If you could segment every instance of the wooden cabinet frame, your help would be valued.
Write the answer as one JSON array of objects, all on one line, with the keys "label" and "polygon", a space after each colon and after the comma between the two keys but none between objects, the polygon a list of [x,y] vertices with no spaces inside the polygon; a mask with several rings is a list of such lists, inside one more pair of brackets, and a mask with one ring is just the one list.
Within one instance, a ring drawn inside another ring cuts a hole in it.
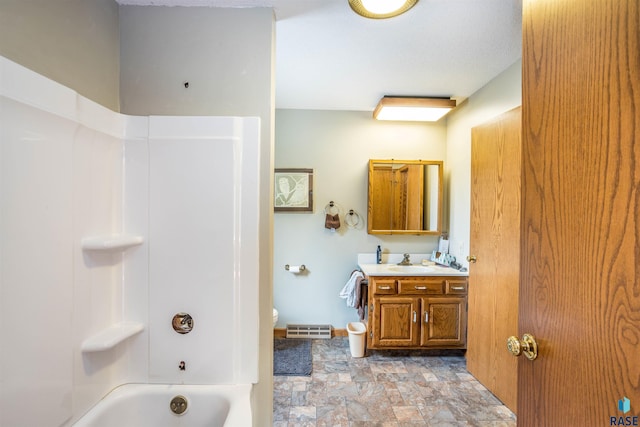
[{"label": "wooden cabinet frame", "polygon": [[377,277],[369,277],[369,312],[367,346],[372,349],[413,348],[441,348],[462,349],[466,348],[467,306],[467,293],[468,283],[466,277],[396,277],[381,276]]}]

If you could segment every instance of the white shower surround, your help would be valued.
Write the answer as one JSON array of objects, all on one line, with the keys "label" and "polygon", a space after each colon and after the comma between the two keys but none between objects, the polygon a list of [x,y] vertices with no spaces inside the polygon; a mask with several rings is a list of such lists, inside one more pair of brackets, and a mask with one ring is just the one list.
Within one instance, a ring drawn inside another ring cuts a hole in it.
[{"label": "white shower surround", "polygon": [[[67,425],[76,420],[112,388],[126,382],[158,383],[167,382],[234,384],[258,382],[258,240],[259,118],[205,117],[133,117],[115,113],[42,76],[0,56],[0,326],[0,425]],[[83,239],[110,235],[142,237],[142,243],[129,249],[83,250]],[[117,338],[101,350],[100,334],[120,324],[142,325],[142,332]],[[178,336],[171,328],[171,316],[180,311],[190,312],[196,321],[193,333]],[[180,360],[186,361],[186,371],[177,369]],[[9,328],[20,317],[22,328]],[[165,172],[173,169],[173,175],[167,179]]]},{"label": "white shower surround", "polygon": [[[148,222],[149,262],[135,265],[148,266],[149,282],[149,332],[150,338],[149,381],[162,383],[171,382],[194,384],[229,384],[257,382],[258,304],[257,239],[258,215],[258,119],[207,117],[155,117],[131,119],[148,121],[148,135],[138,140],[127,139],[125,143],[125,198],[125,226]],[[177,334],[171,327],[171,319],[178,312],[188,312],[194,320],[194,330],[187,334]],[[177,364],[185,360],[186,370],[180,371]]]}]

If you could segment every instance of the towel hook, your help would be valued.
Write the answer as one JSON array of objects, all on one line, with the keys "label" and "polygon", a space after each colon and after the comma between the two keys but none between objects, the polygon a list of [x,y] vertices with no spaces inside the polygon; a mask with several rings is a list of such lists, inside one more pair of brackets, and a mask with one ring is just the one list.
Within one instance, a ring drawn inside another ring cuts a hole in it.
[{"label": "towel hook", "polygon": [[361,218],[359,214],[354,210],[352,209],[351,208],[345,218],[346,225],[350,228],[357,228],[357,227],[360,223]]},{"label": "towel hook", "polygon": [[324,210],[326,214],[334,215],[339,214],[341,210],[339,205],[333,201],[331,201],[325,206]]}]

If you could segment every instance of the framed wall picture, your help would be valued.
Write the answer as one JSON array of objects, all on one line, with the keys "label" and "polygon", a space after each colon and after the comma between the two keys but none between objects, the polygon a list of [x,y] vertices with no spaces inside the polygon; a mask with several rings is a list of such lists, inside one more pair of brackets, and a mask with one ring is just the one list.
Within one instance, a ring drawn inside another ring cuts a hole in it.
[{"label": "framed wall picture", "polygon": [[298,211],[305,212],[313,212],[313,169],[300,169],[292,168],[286,169],[283,168],[279,169],[275,169],[274,183],[275,187],[274,196],[274,212],[293,212]]}]

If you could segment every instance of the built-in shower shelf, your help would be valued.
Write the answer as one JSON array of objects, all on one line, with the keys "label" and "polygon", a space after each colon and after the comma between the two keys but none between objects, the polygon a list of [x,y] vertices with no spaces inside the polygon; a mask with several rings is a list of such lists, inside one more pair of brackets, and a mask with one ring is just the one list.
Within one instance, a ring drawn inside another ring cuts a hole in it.
[{"label": "built-in shower shelf", "polygon": [[124,250],[130,247],[142,244],[144,240],[142,236],[130,235],[106,235],[102,236],[95,236],[87,237],[82,240],[82,247],[84,250],[101,251],[113,251]]},{"label": "built-in shower shelf", "polygon": [[95,335],[88,338],[81,343],[81,352],[96,352],[109,350],[125,340],[143,331],[145,326],[141,323],[133,322],[120,322],[109,327],[100,332]]}]

